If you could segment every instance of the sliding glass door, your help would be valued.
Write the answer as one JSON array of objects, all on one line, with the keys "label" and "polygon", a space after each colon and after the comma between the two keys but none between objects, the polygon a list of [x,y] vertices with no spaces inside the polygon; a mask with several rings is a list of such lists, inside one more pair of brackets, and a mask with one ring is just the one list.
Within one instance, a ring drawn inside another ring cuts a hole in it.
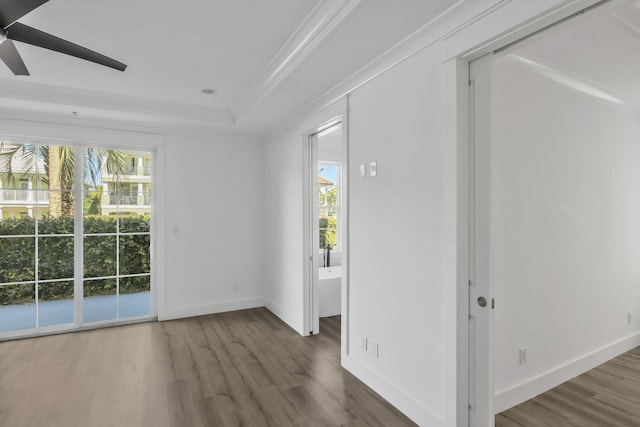
[{"label": "sliding glass door", "polygon": [[101,167],[97,172],[101,184],[83,189],[83,259],[83,323],[151,315],[151,273],[150,244],[151,240],[150,219],[150,188],[151,184],[150,169],[151,153],[116,150],[103,153],[95,153],[84,149],[84,170],[91,170],[98,162],[97,157],[102,156]]},{"label": "sliding glass door", "polygon": [[150,152],[24,143],[0,142],[0,338],[4,337],[79,328],[84,324],[94,324],[150,318],[154,315],[151,293],[151,183],[152,157]]}]

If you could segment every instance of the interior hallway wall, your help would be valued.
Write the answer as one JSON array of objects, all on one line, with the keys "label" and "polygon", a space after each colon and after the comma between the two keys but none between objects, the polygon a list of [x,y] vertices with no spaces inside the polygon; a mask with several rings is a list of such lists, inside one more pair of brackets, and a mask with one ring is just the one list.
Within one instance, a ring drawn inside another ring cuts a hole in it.
[{"label": "interior hallway wall", "polygon": [[[380,393],[422,425],[438,425],[444,420],[444,373],[443,216],[444,211],[442,113],[444,76],[439,45],[423,51],[354,92],[350,98],[349,143],[349,167],[350,197],[349,214],[350,236],[349,275],[349,356],[345,365],[365,381],[375,385]],[[378,170],[377,176],[360,177],[360,165],[376,161]],[[362,345],[366,338],[367,348]]]}]

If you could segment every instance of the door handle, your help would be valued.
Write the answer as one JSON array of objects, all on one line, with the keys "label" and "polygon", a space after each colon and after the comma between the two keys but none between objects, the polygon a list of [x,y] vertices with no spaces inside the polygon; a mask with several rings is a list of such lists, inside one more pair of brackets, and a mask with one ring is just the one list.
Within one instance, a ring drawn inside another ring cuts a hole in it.
[{"label": "door handle", "polygon": [[480,296],[477,300],[478,305],[481,307],[486,307],[487,303],[487,301],[485,297]]}]

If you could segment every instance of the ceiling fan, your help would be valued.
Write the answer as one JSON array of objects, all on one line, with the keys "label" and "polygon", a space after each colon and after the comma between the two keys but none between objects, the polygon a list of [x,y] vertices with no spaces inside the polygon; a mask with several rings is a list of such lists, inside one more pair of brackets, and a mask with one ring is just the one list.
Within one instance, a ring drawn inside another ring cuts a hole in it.
[{"label": "ceiling fan", "polygon": [[49,0],[0,0],[0,58],[15,75],[29,75],[29,72],[12,40],[18,41],[62,53],[119,70],[124,71],[127,66],[120,62],[99,53],[44,32],[20,23],[16,21],[48,1]]}]

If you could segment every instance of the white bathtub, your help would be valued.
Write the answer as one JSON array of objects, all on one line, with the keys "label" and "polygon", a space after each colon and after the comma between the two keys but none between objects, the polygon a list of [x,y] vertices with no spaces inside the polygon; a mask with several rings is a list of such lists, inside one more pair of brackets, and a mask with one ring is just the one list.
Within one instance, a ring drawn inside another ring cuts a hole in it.
[{"label": "white bathtub", "polygon": [[337,266],[333,267],[329,267],[319,268],[319,313],[320,317],[328,317],[342,314],[341,313],[341,266]]}]

